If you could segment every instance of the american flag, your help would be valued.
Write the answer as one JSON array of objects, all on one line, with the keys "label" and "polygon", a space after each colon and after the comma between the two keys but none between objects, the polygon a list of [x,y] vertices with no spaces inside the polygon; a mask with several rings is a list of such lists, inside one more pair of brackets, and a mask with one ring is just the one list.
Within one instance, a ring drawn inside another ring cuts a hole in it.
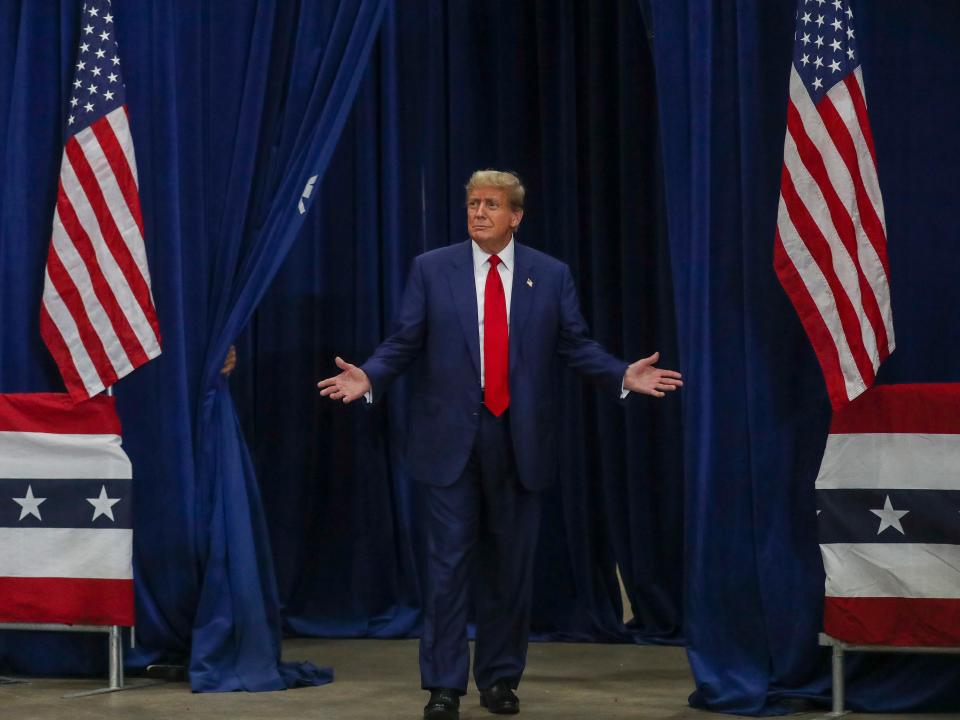
[{"label": "american flag", "polygon": [[824,629],[829,635],[850,643],[907,646],[955,646],[960,644],[960,478],[960,384],[878,385],[834,414],[816,486],[820,546],[826,575]]},{"label": "american flag", "polygon": [[0,548],[0,622],[89,624],[133,626],[134,617],[132,558],[132,466],[121,447],[119,422],[112,397],[101,396],[79,404],[63,393],[35,393],[31,394],[0,394]]},{"label": "american flag", "polygon": [[46,270],[40,322],[41,334],[59,368],[70,396],[77,402],[93,396],[160,353],[160,336],[145,253],[136,166],[110,0],[89,0],[82,7],[78,50],[65,121],[65,139]]},{"label": "american flag", "polygon": [[839,408],[871,387],[880,364],[895,348],[890,298],[885,220],[850,0],[799,0],[793,62],[791,71],[777,232],[774,252],[776,272],[799,316],[819,360],[833,408]]}]

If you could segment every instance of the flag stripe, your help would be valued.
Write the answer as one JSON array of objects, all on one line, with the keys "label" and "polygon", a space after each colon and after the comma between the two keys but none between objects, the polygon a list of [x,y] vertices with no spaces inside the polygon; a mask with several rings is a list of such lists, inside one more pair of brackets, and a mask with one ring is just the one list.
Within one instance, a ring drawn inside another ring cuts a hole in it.
[{"label": "flag stripe", "polygon": [[58,208],[54,215],[51,244],[65,266],[72,269],[71,276],[76,287],[89,289],[82,305],[102,341],[115,372],[121,375],[132,369],[131,363],[143,357],[143,352],[117,300],[102,271],[102,266],[88,235],[83,229],[65,193],[59,193],[57,201]]},{"label": "flag stripe", "polygon": [[921,543],[875,543],[839,543],[821,544],[821,552],[826,573],[826,595],[833,597],[891,597],[960,599],[960,546],[949,544]]},{"label": "flag stripe", "polygon": [[[888,342],[886,329],[873,283],[864,269],[857,237],[857,232],[848,208],[838,194],[822,155],[805,130],[795,105],[791,101],[788,105],[788,130],[795,146],[788,151],[785,147],[785,158],[803,200],[819,220],[818,224],[830,242],[831,250],[836,253],[844,269],[844,274],[855,274],[856,286],[849,278],[844,284],[861,317],[862,325],[864,316],[869,323],[873,337],[868,336],[864,327],[864,334],[874,367],[886,356]],[[879,263],[872,274],[883,270]],[[792,150],[796,151],[797,157],[793,157]]]},{"label": "flag stripe", "polygon": [[[112,331],[123,337],[125,349],[132,364],[126,373],[149,359],[141,338],[146,337],[149,343],[156,343],[151,330],[135,332],[135,328],[146,326],[146,321],[138,300],[127,283],[112,251],[102,236],[96,215],[91,209],[80,182],[71,163],[65,162],[61,171],[61,194],[58,200],[58,213],[68,236],[65,240],[81,246],[89,246],[88,254],[92,263],[99,263],[100,272],[114,299],[112,305],[115,310],[116,324]],[[57,216],[54,221],[54,241],[57,233]]]},{"label": "flag stripe", "polygon": [[[140,236],[141,246],[144,232],[136,178],[130,166],[129,160],[119,142],[113,124],[107,115],[105,117],[92,124],[90,128],[96,137],[113,172],[116,184],[125,201],[132,220],[136,223]],[[110,115],[116,115],[118,123],[126,124],[126,115],[121,111],[115,111]],[[146,268],[146,258],[143,254],[143,265],[140,269]],[[146,281],[149,285],[149,273],[144,273]]]},{"label": "flag stripe", "polygon": [[[821,544],[848,543],[883,543],[960,544],[960,492],[955,483],[952,489],[916,489],[912,486],[892,489],[818,489],[816,494],[818,513],[818,537]],[[880,518],[885,515],[888,502],[891,509],[903,511],[898,517],[898,524],[890,525]]]},{"label": "flag stripe", "polygon": [[60,528],[28,527],[12,528],[0,527],[0,546],[5,550],[0,555],[0,577],[48,577],[122,579],[132,579],[132,531],[128,529],[98,528]]},{"label": "flag stripe", "polygon": [[[825,120],[825,124],[836,142],[849,143],[859,174],[854,176],[855,182],[859,179],[870,209],[875,213],[880,232],[885,237],[886,231],[882,198],[876,171],[875,159],[865,137],[862,125],[849,90],[848,84],[844,82],[836,85],[818,106],[818,110],[829,112],[834,119],[839,122],[836,136],[830,123]],[[838,130],[841,125],[845,131],[841,136]],[[843,148],[837,145],[842,155]]]},{"label": "flag stripe", "polygon": [[100,236],[107,245],[128,285],[144,313],[150,312],[152,305],[149,289],[144,280],[140,269],[121,235],[114,218],[110,211],[102,190],[96,180],[94,172],[76,138],[71,138],[66,144],[65,150],[85,196],[89,207],[96,219]]},{"label": "flag stripe", "polygon": [[[112,137],[112,128],[103,117],[94,126],[78,133],[74,138],[82,151],[90,168],[95,172],[101,193],[117,232],[117,237],[122,241],[140,276],[142,282],[149,287],[149,275],[140,227],[136,218],[113,171],[113,167],[105,149],[100,143],[99,136]],[[125,162],[121,159],[121,163],[125,168]],[[101,131],[98,136],[97,127]]]},{"label": "flag stripe", "polygon": [[830,434],[871,433],[900,433],[939,434],[960,433],[960,384],[948,383],[923,383],[878,387],[872,392],[833,415]]},{"label": "flag stripe", "polygon": [[115,398],[105,396],[94,398],[82,404],[75,404],[61,393],[30,393],[14,394],[0,394],[0,431],[16,431],[42,433],[83,434],[118,436],[121,432],[121,426],[115,408]]},{"label": "flag stripe", "polygon": [[893,331],[889,293],[887,256],[884,241],[877,246],[867,235],[860,221],[855,187],[848,165],[840,155],[800,79],[794,68],[792,76],[788,114],[792,105],[801,120],[803,133],[807,136],[820,155],[826,171],[826,183],[832,187],[854,228],[856,250],[851,250],[852,257],[857,261],[871,289],[883,320],[884,332],[882,337],[886,335],[886,355],[882,350],[879,355],[884,358],[892,349],[891,339]]},{"label": "flag stripe", "polygon": [[0,432],[0,476],[23,478],[60,478],[64,477],[128,479],[132,477],[131,463],[121,447],[121,441],[118,436],[35,432]]},{"label": "flag stripe", "polygon": [[[132,529],[132,482],[128,479],[85,478],[68,476],[56,478],[0,478],[0,527],[13,528],[72,528],[91,527],[95,529]],[[35,506],[30,503],[30,498],[44,500]],[[28,505],[24,508],[16,499],[24,500]]]},{"label": "flag stripe", "polygon": [[958,470],[960,466],[960,435],[952,434],[832,434],[828,438],[816,485],[817,490],[846,489],[894,489],[907,487],[913,489],[946,490],[960,489]]},{"label": "flag stripe", "polygon": [[[129,114],[125,104],[116,110],[108,113],[104,116],[110,125],[121,149],[125,156],[136,187],[139,187],[137,164],[135,159],[133,142],[129,122]],[[137,213],[138,219],[141,214]],[[139,201],[136,206],[139,208]]]},{"label": "flag stripe", "polygon": [[799,121],[795,108],[791,103],[788,107],[788,133],[784,151],[784,163],[789,172],[800,201],[808,212],[817,229],[829,248],[830,265],[848,298],[859,323],[863,347],[873,369],[879,366],[877,327],[883,335],[884,348],[886,344],[885,332],[876,299],[860,267],[855,237],[849,215],[827,179],[821,156],[813,146]]},{"label": "flag stripe", "polygon": [[[799,264],[789,258],[778,229],[774,248],[775,266],[776,274],[791,300],[807,334],[810,339],[823,371],[831,403],[835,405],[845,402],[848,394],[841,366],[838,348],[839,343],[834,340],[822,314],[797,268],[801,266],[810,267],[813,259]],[[794,248],[795,254],[810,257],[801,245]],[[781,197],[781,214],[783,202]],[[818,272],[814,267],[812,272]]]},{"label": "flag stripe", "polygon": [[0,622],[11,623],[49,623],[134,626],[134,588],[132,579],[42,578],[0,577],[0,595],[4,600],[0,605]]},{"label": "flag stripe", "polygon": [[[110,215],[115,221],[114,226],[137,266],[133,272],[139,272],[142,283],[146,265],[146,258],[137,258],[133,251],[138,245],[142,248],[142,238],[118,186],[109,170],[109,165],[94,135],[85,132],[75,136],[90,168],[99,168],[97,172],[101,193]],[[122,267],[117,263],[112,250],[107,251],[107,247],[102,241],[99,245],[102,255],[111,255],[100,259],[109,268],[113,283],[136,337],[136,342],[146,350],[152,349],[156,344],[156,331],[148,318],[155,317],[151,311],[152,306],[144,308],[127,282]],[[96,228],[92,228],[96,237],[101,238]]]},{"label": "flag stripe", "polygon": [[[869,386],[874,380],[874,367],[865,347],[860,323],[850,298],[835,270],[834,265],[835,258],[827,241],[816,224],[807,207],[797,192],[786,163],[785,163],[781,181],[781,192],[784,199],[784,205],[792,223],[817,265],[832,294],[835,308],[834,312],[837,316],[859,376],[851,376],[851,384]],[[787,145],[792,145],[792,141],[788,140]],[[790,153],[785,149],[785,156]]]},{"label": "flag stripe", "polygon": [[[881,260],[885,260],[886,233],[875,204],[870,196],[871,193],[880,193],[878,188],[868,189],[867,182],[875,176],[868,172],[864,175],[861,160],[867,158],[859,153],[856,140],[863,138],[858,131],[855,137],[851,136],[850,129],[828,95],[821,102],[817,109],[831,139],[839,154],[849,171],[855,195],[855,207],[859,220],[870,243]],[[889,267],[884,262],[884,272],[889,275]]]},{"label": "flag stripe", "polygon": [[77,334],[63,333],[48,311],[48,304],[54,307],[54,311],[60,314],[59,322],[66,324],[66,320],[72,321],[52,287],[48,276],[45,271],[45,286],[40,315],[40,332],[43,339],[60,370],[67,389],[75,403],[104,388],[90,360],[82,346],[74,345],[73,350],[67,347],[64,335],[75,338]]},{"label": "flag stripe", "polygon": [[83,311],[83,303],[80,290],[76,287],[63,266],[55,249],[51,246],[47,263],[47,276],[50,280],[53,289],[72,320],[80,341],[98,376],[108,385],[116,381],[118,377],[115,370],[106,353],[101,339],[93,326],[91,317]]},{"label": "flag stripe", "polygon": [[[784,255],[801,279],[805,290],[813,301],[818,315],[829,333],[830,342],[836,353],[840,374],[839,378],[830,374],[834,367],[821,365],[828,383],[832,380],[843,388],[842,396],[835,392],[830,393],[831,397],[846,399],[859,393],[864,387],[842,328],[839,317],[835,311],[836,305],[830,287],[818,265],[790,219],[785,200],[781,195],[777,235],[784,249]],[[819,358],[831,356],[823,337],[819,335],[809,335]],[[803,300],[798,288],[794,288],[790,297],[795,307],[803,307]],[[778,271],[782,283],[786,273],[786,263]],[[809,326],[817,324],[804,322],[809,334]],[[785,288],[790,291],[792,286],[785,284]],[[800,320],[804,321],[805,316],[802,312]]]},{"label": "flag stripe", "polygon": [[960,601],[952,599],[926,598],[848,598],[826,597],[824,609],[824,629],[832,637],[855,644],[882,645],[913,647],[946,647],[960,645]]}]

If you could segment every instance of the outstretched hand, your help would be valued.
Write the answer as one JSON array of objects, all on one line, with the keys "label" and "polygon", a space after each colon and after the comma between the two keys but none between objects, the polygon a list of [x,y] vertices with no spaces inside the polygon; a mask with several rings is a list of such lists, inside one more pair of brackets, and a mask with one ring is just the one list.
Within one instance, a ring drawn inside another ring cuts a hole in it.
[{"label": "outstretched hand", "polygon": [[654,366],[659,358],[659,353],[655,352],[650,356],[629,365],[624,376],[624,388],[631,391],[663,398],[666,392],[674,391],[683,385],[681,373],[675,371],[661,369]]},{"label": "outstretched hand", "polygon": [[371,384],[365,372],[360,368],[345,361],[339,357],[335,357],[335,363],[342,371],[338,375],[319,381],[317,386],[320,390],[321,396],[328,397],[333,400],[341,400],[346,404],[362,397],[371,390]]}]

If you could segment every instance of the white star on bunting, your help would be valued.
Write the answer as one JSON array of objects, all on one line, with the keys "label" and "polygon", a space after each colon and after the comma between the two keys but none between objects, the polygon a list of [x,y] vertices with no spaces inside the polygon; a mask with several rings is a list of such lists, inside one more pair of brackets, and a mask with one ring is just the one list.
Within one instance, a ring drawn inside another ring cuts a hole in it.
[{"label": "white star on bunting", "polygon": [[106,488],[102,485],[100,494],[98,498],[89,498],[85,499],[94,507],[94,512],[92,520],[96,520],[101,515],[108,517],[111,521],[115,521],[112,509],[113,505],[119,502],[121,498],[112,499],[107,496]]},{"label": "white star on bunting", "polygon": [[45,502],[46,498],[35,498],[32,491],[32,486],[29,484],[24,498],[12,498],[12,500],[21,506],[21,510],[19,520],[22,520],[29,515],[35,516],[38,520],[42,520],[39,509],[39,505]]},{"label": "white star on bunting", "polygon": [[910,512],[906,510],[895,510],[892,505],[888,494],[886,495],[883,509],[871,509],[872,513],[878,516],[881,520],[877,535],[881,534],[886,529],[892,527],[905,536],[905,533],[900,522],[901,518]]}]

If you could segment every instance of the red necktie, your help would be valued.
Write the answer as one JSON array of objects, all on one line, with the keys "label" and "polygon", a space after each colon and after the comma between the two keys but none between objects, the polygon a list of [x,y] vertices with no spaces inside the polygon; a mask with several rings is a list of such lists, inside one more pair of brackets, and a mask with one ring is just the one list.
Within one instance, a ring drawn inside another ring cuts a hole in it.
[{"label": "red necktie", "polygon": [[485,377],[484,404],[494,416],[499,416],[508,408],[510,401],[508,378],[508,332],[505,293],[497,267],[502,261],[496,254],[489,258],[489,268],[486,280],[484,300],[484,365]]}]

